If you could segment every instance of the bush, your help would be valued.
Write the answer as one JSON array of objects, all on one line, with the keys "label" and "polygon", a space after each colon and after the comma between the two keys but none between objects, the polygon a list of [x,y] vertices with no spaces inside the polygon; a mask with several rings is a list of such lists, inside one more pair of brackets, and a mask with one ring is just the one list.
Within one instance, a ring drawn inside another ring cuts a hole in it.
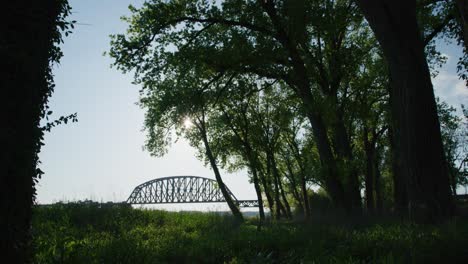
[{"label": "bush", "polygon": [[215,263],[413,263],[439,263],[443,261],[454,263],[463,263],[468,257],[468,221],[458,220],[442,226],[419,226],[407,224],[373,224],[359,228],[340,225],[318,225],[314,223],[303,224],[280,222],[266,224],[260,232],[250,220],[239,227],[231,216],[213,213],[173,212],[134,209],[124,205],[102,205],[95,203],[77,203],[73,204],[57,204],[50,206],[38,206],[34,208],[33,229],[35,252],[35,263]]}]

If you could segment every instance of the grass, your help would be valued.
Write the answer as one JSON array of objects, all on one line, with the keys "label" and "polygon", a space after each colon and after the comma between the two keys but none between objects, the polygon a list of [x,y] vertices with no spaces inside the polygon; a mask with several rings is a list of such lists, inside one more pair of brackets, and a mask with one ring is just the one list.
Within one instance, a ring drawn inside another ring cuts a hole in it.
[{"label": "grass", "polygon": [[152,210],[141,210],[121,205],[101,205],[94,203],[74,203],[34,207],[33,225],[34,263],[41,263],[229,263],[444,263],[468,263],[468,221],[464,220],[455,221],[439,226],[424,226],[396,223],[353,225],[283,222],[266,224],[259,232],[256,225],[257,220],[251,219],[239,226],[232,217],[215,213],[171,212]]}]

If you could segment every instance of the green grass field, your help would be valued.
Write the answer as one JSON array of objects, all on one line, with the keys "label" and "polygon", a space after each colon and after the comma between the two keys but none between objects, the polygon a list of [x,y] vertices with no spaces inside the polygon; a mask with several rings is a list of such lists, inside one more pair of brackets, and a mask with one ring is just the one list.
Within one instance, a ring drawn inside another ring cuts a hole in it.
[{"label": "green grass field", "polygon": [[133,209],[127,206],[116,205],[83,204],[73,203],[34,207],[33,224],[34,262],[39,263],[198,263],[468,263],[468,221],[459,219],[440,226],[418,226],[409,224],[381,223],[355,225],[283,222],[266,224],[258,232],[256,219],[250,219],[239,227],[230,216],[211,213],[188,213]]}]

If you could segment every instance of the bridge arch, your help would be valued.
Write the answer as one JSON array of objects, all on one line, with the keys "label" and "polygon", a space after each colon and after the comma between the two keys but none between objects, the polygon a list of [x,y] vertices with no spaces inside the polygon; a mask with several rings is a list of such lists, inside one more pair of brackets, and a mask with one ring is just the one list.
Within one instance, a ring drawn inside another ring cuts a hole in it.
[{"label": "bridge arch", "polygon": [[[127,200],[127,203],[134,204],[154,204],[177,203],[199,203],[222,202],[226,202],[216,181],[212,179],[196,176],[172,176],[170,177],[166,177],[154,179],[141,184],[134,188],[134,189]],[[229,193],[235,202],[237,199],[227,187],[226,188]]]},{"label": "bridge arch", "polygon": [[[217,182],[212,179],[196,176],[171,176],[151,180],[141,184],[134,188],[134,189],[125,203],[134,204],[161,204],[184,203],[203,203],[226,202]],[[258,200],[238,200],[226,185],[226,188],[229,194],[239,207],[258,207],[259,205]]]}]

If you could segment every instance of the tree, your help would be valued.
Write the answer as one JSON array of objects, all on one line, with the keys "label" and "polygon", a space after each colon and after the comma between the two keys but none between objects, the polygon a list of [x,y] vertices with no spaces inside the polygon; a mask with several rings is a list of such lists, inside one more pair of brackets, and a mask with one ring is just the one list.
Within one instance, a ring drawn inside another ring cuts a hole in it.
[{"label": "tree", "polygon": [[463,120],[460,126],[460,130],[458,134],[459,142],[459,147],[457,153],[458,168],[459,176],[458,183],[465,186],[465,189],[468,184],[468,108],[467,110],[463,104],[462,106]]},{"label": "tree", "polygon": [[62,41],[62,32],[69,33],[68,29],[73,24],[64,20],[70,13],[70,7],[66,0],[55,0],[51,1],[13,1],[3,4],[4,13],[0,25],[0,53],[2,57],[2,77],[0,81],[3,93],[1,105],[5,114],[2,127],[5,133],[1,138],[3,150],[1,158],[2,164],[0,201],[2,214],[1,220],[2,236],[1,247],[3,258],[16,263],[29,262],[31,257],[30,240],[31,216],[32,206],[35,200],[35,186],[42,173],[38,166],[38,154],[41,148],[45,128],[40,127],[40,120],[50,113],[47,103],[54,89],[53,77],[51,68],[53,64],[58,62],[62,55],[58,46]]},{"label": "tree", "polygon": [[390,77],[390,96],[393,130],[396,140],[397,158],[401,165],[399,173],[404,175],[405,185],[408,194],[410,209],[413,215],[424,215],[421,220],[432,219],[449,215],[453,212],[453,205],[450,193],[448,170],[444,154],[436,105],[429,69],[424,52],[424,46],[417,22],[415,1],[359,0],[358,3],[368,22],[380,44],[389,67]]},{"label": "tree", "polygon": [[[466,169],[465,164],[467,161],[468,149],[467,133],[462,126],[466,125],[462,121],[467,117],[460,117],[456,115],[456,109],[441,101],[437,97],[438,109],[438,114],[441,121],[441,128],[444,151],[447,158],[449,170],[451,192],[455,196],[457,187],[466,183]],[[464,110],[463,105],[461,110]]]},{"label": "tree", "polygon": [[[365,158],[365,185],[366,207],[369,213],[374,214],[376,210],[380,212],[382,208],[382,198],[381,187],[380,170],[379,166],[380,162],[379,156],[378,145],[387,131],[388,127],[385,118],[387,110],[385,98],[386,94],[378,94],[386,90],[381,87],[376,87],[371,84],[368,85],[369,90],[363,88],[360,96],[360,117],[362,124],[360,133],[362,134],[362,146]],[[380,85],[373,81],[371,82],[375,85]]]},{"label": "tree", "polygon": [[257,149],[264,154],[265,171],[264,175],[271,179],[273,183],[273,189],[276,217],[278,219],[283,215],[289,218],[292,217],[290,206],[284,191],[282,176],[279,170],[278,158],[281,147],[281,134],[288,129],[293,117],[288,104],[291,102],[290,98],[290,94],[284,92],[281,88],[281,83],[264,89],[257,99],[255,104],[250,108],[252,121],[259,125],[257,132],[256,141]]},{"label": "tree", "polygon": [[[259,213],[262,222],[265,218],[261,186],[260,161],[258,155],[258,151],[254,145],[254,140],[255,134],[258,130],[257,124],[249,122],[251,117],[249,111],[254,102],[256,93],[252,93],[248,86],[255,85],[255,80],[248,78],[245,80],[236,80],[236,86],[231,88],[228,93],[224,92],[222,96],[216,98],[218,107],[218,120],[226,126],[217,126],[221,130],[217,133],[222,134],[225,142],[223,150],[225,156],[224,160],[230,160],[227,157],[233,156],[233,154],[237,154],[241,159],[239,167],[239,159],[235,165],[231,160],[229,165],[233,168],[238,169],[247,166],[253,182],[259,205]],[[269,192],[266,188],[264,192]],[[269,197],[269,193],[266,195]]]},{"label": "tree", "polygon": [[[145,64],[138,60],[119,60],[124,50],[114,49],[110,54],[116,58],[115,65],[124,72],[135,69],[135,82],[142,84],[140,100],[140,106],[146,109],[145,120],[145,128],[148,136],[146,147],[152,155],[163,156],[172,142],[172,137],[174,133],[178,136],[184,136],[189,142],[194,147],[199,151],[199,157],[209,164],[213,170],[216,180],[225,200],[234,216],[239,222],[243,222],[243,217],[232,195],[225,185],[220,172],[218,157],[222,149],[219,145],[222,140],[215,126],[219,125],[216,118],[212,118],[215,102],[220,88],[225,89],[233,80],[223,73],[214,73],[201,64],[181,60],[171,55],[172,51],[161,51],[160,55],[168,63],[161,65],[158,56]],[[152,73],[141,71],[142,68],[151,69]],[[191,122],[194,127],[187,127],[185,122]],[[155,68],[162,71],[155,71]]]},{"label": "tree", "polygon": [[[216,134],[227,149],[220,152],[220,165],[248,167],[259,198],[264,194],[270,207],[279,214],[288,214],[288,191],[308,214],[307,183],[315,182],[322,185],[336,206],[343,208],[349,213],[361,212],[361,187],[365,185],[368,209],[381,209],[384,199],[382,189],[383,172],[387,175],[393,170],[394,200],[401,213],[410,205],[413,213],[421,210],[440,215],[449,214],[451,202],[441,143],[428,152],[424,150],[428,140],[440,142],[440,132],[429,74],[429,65],[433,70],[444,61],[436,49],[434,39],[439,36],[451,38],[460,34],[456,5],[443,1],[418,2],[418,9],[413,5],[400,16],[396,16],[398,9],[380,16],[383,1],[372,3],[360,1],[360,6],[349,0],[331,1],[254,1],[226,0],[221,2],[191,1],[153,1],[146,2],[141,9],[131,8],[133,15],[125,20],[130,24],[128,33],[113,36],[111,54],[122,68],[135,70],[136,81],[150,86],[176,74],[182,81],[190,67],[198,67],[200,76],[209,82],[208,76],[221,75],[227,85],[217,85],[218,81],[214,81],[206,97],[211,122],[216,120]],[[280,104],[273,100],[268,111],[262,110],[263,102],[255,110],[246,98],[268,98],[266,91],[258,92],[259,84],[275,83],[276,98],[286,95],[292,98]],[[268,114],[280,110],[292,114],[286,123]],[[395,25],[384,19],[387,15],[397,19]],[[248,124],[247,120],[258,115],[256,124]],[[304,124],[294,127],[297,120],[307,120],[309,124]],[[358,8],[366,11],[367,23]],[[239,85],[242,80],[249,80],[247,85]],[[411,41],[407,42],[400,36],[408,36]],[[400,2],[388,6],[405,6]],[[417,28],[416,19],[420,24],[421,31]],[[431,164],[430,169],[425,166],[426,161]],[[436,193],[427,192],[435,187]]]},{"label": "tree", "polygon": [[[352,65],[348,58],[354,59],[359,57],[359,49],[348,42],[349,30],[358,27],[362,22],[362,18],[356,12],[356,6],[349,1],[329,2],[323,4],[312,2],[293,4],[275,4],[271,1],[246,1],[228,0],[219,5],[200,1],[152,1],[139,10],[131,8],[135,15],[127,20],[132,24],[128,35],[115,35],[112,44],[114,50],[119,50],[119,54],[113,53],[122,64],[138,61],[145,62],[151,55],[165,61],[160,52],[169,48],[173,50],[173,56],[187,60],[195,60],[218,72],[234,72],[240,74],[255,74],[260,78],[281,81],[287,84],[286,88],[294,92],[301,103],[310,122],[323,166],[328,175],[326,183],[327,189],[337,206],[345,207],[350,211],[359,210],[361,204],[358,175],[352,161],[353,157],[345,126],[341,116],[340,97],[343,81],[353,73],[345,67]],[[329,123],[324,117],[325,109],[333,117]],[[146,64],[141,67],[136,67],[137,71],[150,71]],[[352,166],[348,169],[339,169],[338,166]],[[326,17],[315,16],[315,14],[326,13]],[[353,63],[352,69],[357,69],[359,64]],[[320,30],[320,34],[315,34],[313,30]],[[350,48],[357,52],[352,54]]]},{"label": "tree", "polygon": [[222,154],[225,166],[232,170],[248,167],[259,201],[259,210],[261,219],[264,219],[262,195],[262,186],[270,207],[278,219],[283,215],[291,218],[291,209],[284,189],[282,177],[277,160],[280,142],[279,138],[282,131],[287,129],[292,116],[288,109],[288,94],[284,94],[279,87],[282,84],[275,82],[271,83],[245,76],[238,76],[230,81],[230,86],[216,98],[216,108],[210,118],[218,123],[224,124],[224,126],[217,126],[223,148]]}]

